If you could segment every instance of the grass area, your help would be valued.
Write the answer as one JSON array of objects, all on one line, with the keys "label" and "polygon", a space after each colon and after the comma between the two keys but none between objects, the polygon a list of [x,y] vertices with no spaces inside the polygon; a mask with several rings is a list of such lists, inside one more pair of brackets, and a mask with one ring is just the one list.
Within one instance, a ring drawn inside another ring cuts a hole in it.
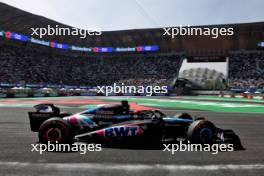
[{"label": "grass area", "polygon": [[184,100],[178,99],[163,99],[145,98],[123,97],[98,97],[98,99],[109,100],[114,101],[118,101],[126,99],[130,102],[136,102],[140,105],[147,106],[159,107],[168,108],[181,108],[186,109],[203,110],[215,112],[226,112],[247,113],[264,113],[264,105],[258,104],[252,104],[233,102],[213,102]]},{"label": "grass area", "polygon": [[238,102],[253,102],[264,103],[264,100],[260,99],[254,99],[238,98],[240,97],[234,98],[225,97],[211,96],[205,96],[199,95],[201,96],[183,96],[179,98],[183,99],[187,99],[200,100],[212,100],[223,101]]}]

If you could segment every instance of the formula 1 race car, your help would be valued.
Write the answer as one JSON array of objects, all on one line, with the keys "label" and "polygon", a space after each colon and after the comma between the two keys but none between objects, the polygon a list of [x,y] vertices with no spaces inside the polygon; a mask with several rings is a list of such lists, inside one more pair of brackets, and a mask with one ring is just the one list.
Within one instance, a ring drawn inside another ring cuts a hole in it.
[{"label": "formula 1 race car", "polygon": [[60,109],[52,104],[41,104],[35,106],[37,112],[29,112],[29,115],[31,130],[38,133],[39,137],[39,142],[44,143],[56,143],[72,143],[76,141],[98,143],[104,144],[113,143],[127,143],[135,145],[139,144],[145,146],[150,146],[159,145],[163,143],[182,141],[188,141],[192,143],[207,144],[224,143],[233,144],[234,149],[243,149],[239,137],[231,130],[226,130],[218,128],[211,122],[202,118],[193,119],[189,114],[185,113],[179,114],[172,116],[168,116],[158,110],[147,110],[135,111],[131,110],[127,101],[122,101],[121,104],[109,105],[103,105],[88,109],[76,114],[71,114],[63,112],[60,112]]}]

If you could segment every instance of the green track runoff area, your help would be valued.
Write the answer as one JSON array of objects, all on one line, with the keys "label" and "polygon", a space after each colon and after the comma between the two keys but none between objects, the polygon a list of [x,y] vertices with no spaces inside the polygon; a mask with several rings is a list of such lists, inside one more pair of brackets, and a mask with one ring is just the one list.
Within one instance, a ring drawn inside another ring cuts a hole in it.
[{"label": "green track runoff area", "polygon": [[128,100],[134,107],[139,108],[148,108],[146,107],[163,108],[181,109],[192,110],[196,110],[216,112],[246,113],[264,113],[264,100],[253,99],[233,98],[223,98],[215,96],[193,96],[171,97],[127,97],[123,96],[109,97],[83,96],[79,97],[75,96],[76,97],[57,97],[23,98],[0,98],[0,107],[32,107],[37,104],[42,103],[52,103],[58,105],[62,108],[70,108],[74,107],[79,108],[88,108],[96,106],[100,104],[105,104],[112,103],[116,104],[122,100]]},{"label": "green track runoff area", "polygon": [[[138,103],[138,105],[154,107],[167,108],[192,109],[190,110],[200,110],[216,112],[223,112],[246,113],[264,113],[264,104],[264,100],[249,100],[239,101],[234,99],[226,98],[221,99],[220,97],[202,97],[204,96],[193,97],[187,96],[189,97],[181,97],[173,99],[174,98],[158,98],[146,97],[142,98],[132,97],[98,97],[98,99],[102,99],[108,101],[114,101],[127,100],[130,102],[134,102]],[[263,102],[263,104],[260,104],[260,102]],[[224,101],[219,101],[219,100],[223,100]]]}]

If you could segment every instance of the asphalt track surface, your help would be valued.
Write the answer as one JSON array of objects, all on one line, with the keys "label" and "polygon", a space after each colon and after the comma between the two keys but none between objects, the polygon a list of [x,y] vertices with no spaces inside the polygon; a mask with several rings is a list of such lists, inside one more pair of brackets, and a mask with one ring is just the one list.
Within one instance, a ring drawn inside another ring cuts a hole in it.
[{"label": "asphalt track surface", "polygon": [[[257,176],[264,175],[264,114],[219,113],[202,111],[188,111],[193,115],[206,117],[218,126],[222,128],[233,129],[240,137],[243,145],[246,149],[245,151],[223,152],[214,155],[209,152],[176,152],[173,156],[171,153],[153,149],[149,150],[122,149],[114,148],[104,148],[99,152],[88,152],[82,156],[79,152],[66,153],[54,152],[46,152],[41,155],[37,152],[31,152],[31,144],[37,143],[37,134],[30,131],[27,113],[31,108],[0,107],[0,130],[1,134],[0,141],[0,175],[76,175],[123,175],[142,175],[146,176],[151,175],[178,175],[187,176],[192,175],[245,176],[252,175]],[[180,112],[184,112],[184,110],[163,109],[166,114],[174,114]],[[66,111],[77,112],[81,109],[74,108],[70,108]]]}]

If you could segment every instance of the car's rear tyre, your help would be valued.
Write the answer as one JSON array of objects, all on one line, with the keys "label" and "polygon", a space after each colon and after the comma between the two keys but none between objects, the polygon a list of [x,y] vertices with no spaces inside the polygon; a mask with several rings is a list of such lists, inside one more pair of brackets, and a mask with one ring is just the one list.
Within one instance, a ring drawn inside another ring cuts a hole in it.
[{"label": "car's rear tyre", "polygon": [[73,142],[71,140],[72,135],[70,127],[63,119],[59,118],[51,118],[42,123],[39,129],[39,142],[42,143],[48,143],[48,141],[51,143],[69,143]]},{"label": "car's rear tyre", "polygon": [[191,143],[207,144],[211,144],[214,142],[216,135],[216,129],[214,125],[214,124],[209,121],[205,120],[196,120],[198,121],[194,121],[189,127],[187,132],[187,136],[188,140],[190,140]]}]

